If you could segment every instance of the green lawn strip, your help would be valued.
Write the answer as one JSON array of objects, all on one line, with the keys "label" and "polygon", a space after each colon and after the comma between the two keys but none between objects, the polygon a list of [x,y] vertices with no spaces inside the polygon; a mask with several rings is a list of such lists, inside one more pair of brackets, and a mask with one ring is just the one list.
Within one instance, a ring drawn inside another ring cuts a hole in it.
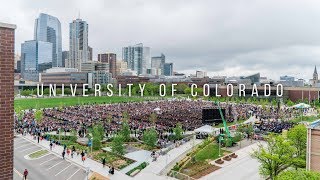
[{"label": "green lawn strip", "polygon": [[147,100],[154,100],[149,98],[143,97],[134,97],[116,96],[110,97],[106,96],[96,97],[88,96],[90,97],[66,97],[44,98],[34,98],[16,99],[14,100],[14,104],[15,108],[28,109],[49,108],[63,106],[70,106],[86,104],[102,104],[106,103],[108,104],[112,103],[131,102],[139,102]]},{"label": "green lawn strip", "polygon": [[126,174],[130,176],[132,172],[133,173],[135,170],[139,169],[140,171],[145,168],[148,164],[145,162],[142,163],[138,166],[132,169],[126,173]]},{"label": "green lawn strip", "polygon": [[312,122],[320,118],[316,116],[301,116],[303,117],[300,116],[298,117],[297,117],[289,121],[292,122],[297,123],[305,121],[303,122]]},{"label": "green lawn strip", "polygon": [[29,157],[33,159],[36,158],[40,157],[48,153],[48,151],[46,150],[40,150],[35,152],[34,152],[30,154],[29,153]]},{"label": "green lawn strip", "polygon": [[[196,161],[205,161],[209,159],[209,160],[213,160],[219,158],[219,145],[214,142],[211,142],[211,143],[207,145],[196,153],[195,156]],[[226,151],[221,149],[221,155],[225,154],[223,153],[228,151]]]}]

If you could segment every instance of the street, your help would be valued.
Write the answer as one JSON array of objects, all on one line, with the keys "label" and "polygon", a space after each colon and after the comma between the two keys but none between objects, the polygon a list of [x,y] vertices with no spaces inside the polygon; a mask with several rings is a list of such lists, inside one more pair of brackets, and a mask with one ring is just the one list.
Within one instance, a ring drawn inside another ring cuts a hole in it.
[{"label": "street", "polygon": [[36,159],[26,159],[25,156],[29,154],[42,149],[41,147],[27,140],[20,137],[14,137],[14,179],[21,180],[24,170],[27,169],[29,173],[27,179],[32,180],[54,180],[58,179],[73,180],[80,180],[86,178],[86,170],[78,165],[62,159],[62,157],[52,153],[48,152],[47,154]]}]

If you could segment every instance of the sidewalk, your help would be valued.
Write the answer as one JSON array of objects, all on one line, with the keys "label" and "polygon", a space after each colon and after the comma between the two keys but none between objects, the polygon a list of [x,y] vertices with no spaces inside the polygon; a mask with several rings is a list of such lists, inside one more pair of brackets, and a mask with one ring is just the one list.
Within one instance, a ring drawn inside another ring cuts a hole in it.
[{"label": "sidewalk", "polygon": [[260,141],[236,151],[235,152],[238,156],[237,158],[233,159],[230,161],[224,161],[224,163],[220,165],[221,164],[215,164],[215,162],[213,161],[209,162],[214,165],[220,166],[221,168],[199,179],[206,180],[215,179],[219,180],[219,179],[223,180],[228,179],[234,179],[235,175],[238,177],[235,179],[246,180],[254,180],[261,179],[260,175],[259,174],[259,167],[260,163],[255,159],[251,158],[251,153],[256,149],[258,148],[259,143],[264,144],[266,143],[262,141]]},{"label": "sidewalk", "polygon": [[[84,163],[83,163],[81,159],[81,155],[76,156],[78,155],[75,154],[73,158],[72,158],[66,154],[65,159],[76,164],[85,168],[90,168],[90,171],[93,171],[98,173],[108,178],[109,179],[116,180],[120,180],[133,179],[123,173],[116,170],[114,175],[109,175],[108,170],[109,172],[109,168],[107,167],[103,168],[101,163],[99,163],[91,159],[87,158]],[[33,140],[32,136],[28,134],[25,136],[17,135],[21,137],[22,137],[31,142],[44,148],[45,149],[49,150],[49,152],[56,154],[62,158],[61,153],[63,152],[63,148],[64,147],[55,145],[51,152],[50,149],[50,142],[45,140],[40,141],[40,143],[37,143],[37,140]]]},{"label": "sidewalk", "polygon": [[167,170],[167,168],[179,161],[186,152],[192,149],[193,145],[195,146],[203,141],[201,140],[196,139],[193,143],[193,140],[192,140],[168,152],[166,155],[158,157],[157,161],[152,162],[152,160],[150,157],[149,161],[149,165],[139,173],[136,177],[140,179],[151,179],[150,174],[159,175],[164,175],[161,177],[166,178],[167,178],[165,173]]}]

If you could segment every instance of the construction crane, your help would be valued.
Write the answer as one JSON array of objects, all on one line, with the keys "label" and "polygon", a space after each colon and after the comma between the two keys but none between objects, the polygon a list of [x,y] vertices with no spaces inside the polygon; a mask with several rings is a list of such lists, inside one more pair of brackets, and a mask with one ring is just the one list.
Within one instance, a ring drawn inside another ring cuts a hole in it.
[{"label": "construction crane", "polygon": [[[216,105],[218,107],[221,118],[222,119],[226,135],[227,135],[227,138],[232,142],[232,146],[234,143],[233,139],[231,135],[225,119],[224,118],[220,105],[220,103],[216,101],[215,100],[214,105]],[[225,134],[221,133],[220,132],[219,139],[220,143],[222,141],[224,144],[224,140],[223,142],[225,135]]]}]

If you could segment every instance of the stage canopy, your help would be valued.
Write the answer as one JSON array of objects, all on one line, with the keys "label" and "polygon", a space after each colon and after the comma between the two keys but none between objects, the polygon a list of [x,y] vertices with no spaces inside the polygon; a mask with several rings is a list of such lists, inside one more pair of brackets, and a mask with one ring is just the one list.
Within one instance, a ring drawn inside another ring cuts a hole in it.
[{"label": "stage canopy", "polygon": [[205,125],[201,127],[194,130],[196,133],[202,133],[215,134],[215,131],[219,131],[219,128],[215,128],[209,125]]}]

